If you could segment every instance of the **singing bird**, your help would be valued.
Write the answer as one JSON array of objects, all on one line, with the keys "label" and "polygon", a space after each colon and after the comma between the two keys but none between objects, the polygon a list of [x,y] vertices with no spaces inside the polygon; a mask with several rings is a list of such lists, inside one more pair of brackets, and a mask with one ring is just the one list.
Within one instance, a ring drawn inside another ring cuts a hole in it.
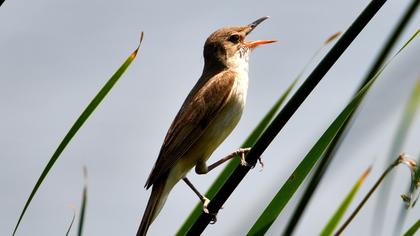
[{"label": "singing bird", "polygon": [[272,40],[245,41],[246,36],[254,30],[254,28],[269,17],[263,17],[248,25],[244,26],[221,28],[210,35],[207,39],[204,46],[204,68],[200,78],[187,97],[171,125],[166,135],[157,160],[145,185],[146,189],[152,187],[152,191],[139,228],[137,234],[138,236],[145,235],[150,225],[162,208],[173,186],[182,179],[188,184],[204,203],[203,208],[205,212],[209,200],[200,194],[186,177],[187,172],[194,167],[197,174],[204,174],[231,158],[239,154],[241,155],[241,163],[245,164],[244,155],[250,148],[240,149],[211,165],[207,166],[206,162],[214,151],[225,139],[239,122],[245,104],[248,86],[248,64],[250,51],[260,45],[276,42]]}]

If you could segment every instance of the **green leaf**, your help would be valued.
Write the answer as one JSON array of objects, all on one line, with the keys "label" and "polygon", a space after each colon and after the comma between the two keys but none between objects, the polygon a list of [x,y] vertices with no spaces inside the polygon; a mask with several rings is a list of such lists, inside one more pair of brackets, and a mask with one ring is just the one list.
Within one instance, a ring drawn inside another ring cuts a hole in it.
[{"label": "green leaf", "polygon": [[[242,148],[251,147],[254,145],[256,141],[266,128],[289,94],[299,79],[297,77],[276,102],[250,134],[241,146]],[[225,181],[230,175],[234,169],[238,166],[240,161],[238,158],[234,158],[227,164],[205,194],[206,197],[211,199],[217,192],[219,188],[223,185]],[[202,210],[202,204],[200,201],[195,207],[179,230],[176,235],[185,235],[188,230],[200,215]]]},{"label": "green leaf", "polygon": [[369,89],[386,67],[410,42],[416,38],[420,31],[419,29],[404,45],[376,74],[355,96],[329,127],[312,148],[294,171],[269,204],[248,233],[248,235],[263,235],[269,228],[297,190],[303,181],[312,169],[318,160],[322,157],[326,150],[330,145],[333,139],[351,115],[352,112],[357,108]]},{"label": "green leaf", "polygon": [[[241,147],[245,148],[248,147],[252,147],[271,121],[272,119],[279,109],[296,84],[298,80],[299,79],[295,79],[284,92],[282,95],[271,108],[256,127],[254,129],[241,146]],[[237,158],[237,162],[239,163],[239,161]]]},{"label": "green leaf", "polygon": [[[400,127],[402,126],[406,126],[406,128],[403,128],[404,132],[404,137],[401,137],[401,139],[405,138],[407,132],[410,125],[411,125],[417,111],[420,106],[420,77],[417,81],[415,86],[412,92],[409,100],[405,108],[404,116],[400,125]],[[412,204],[413,207],[414,205],[416,200],[411,197],[416,194],[415,193],[417,189],[417,182],[420,178],[420,172],[418,167],[417,170],[414,175],[413,178],[414,178],[411,185],[409,190],[407,196],[410,196],[410,201],[406,203],[408,203],[407,208]],[[416,161],[419,162],[420,160]],[[397,133],[400,134],[400,132]],[[406,212],[408,211],[403,211]]]},{"label": "green leaf", "polygon": [[[341,34],[341,32],[336,32],[325,40],[322,45],[314,54],[304,66],[295,79],[282,95],[276,102],[250,134],[241,146],[243,148],[252,147],[263,132],[268,126],[279,109],[297,82],[303,75],[303,74],[308,67],[325,46],[336,40]],[[210,187],[205,196],[211,199],[217,192],[236,167],[239,165],[239,159],[235,158],[228,162],[228,163]],[[185,235],[187,231],[197,219],[201,213],[202,209],[202,203],[198,203],[178,231],[176,235]]]},{"label": "green leaf", "polygon": [[403,154],[400,154],[394,162],[389,165],[379,178],[368,192],[361,201],[356,207],[347,219],[339,228],[335,233],[334,235],[341,235],[346,228],[354,219],[360,211],[365,205],[372,195],[380,185],[386,177],[394,168],[400,164],[404,164],[408,166],[411,172],[413,172],[416,167],[416,165],[414,161],[410,159],[407,155]]},{"label": "green leaf", "polygon": [[360,187],[363,183],[369,173],[371,169],[371,167],[369,167],[363,174],[355,184],[351,190],[347,195],[339,207],[329,221],[320,234],[322,236],[327,236],[332,235],[334,230],[342,218]]},{"label": "green leaf", "polygon": [[[420,169],[418,166],[417,169],[415,173],[413,181],[410,187],[409,194],[411,197],[412,198],[412,202],[411,206],[414,207],[418,200],[420,196],[420,183]],[[420,161],[420,153],[419,156],[417,159],[417,165],[419,165]],[[414,180],[416,184],[415,185],[413,184]]]},{"label": "green leaf", "polygon": [[357,107],[368,90],[372,83],[368,83],[353,99],[331,125],[309,152],[298,166],[293,173],[282,187],[250,230],[247,235],[263,235],[269,228],[281,212],[310,171],[323,154],[330,144],[332,140],[338,132],[338,131],[347,120],[353,110]]},{"label": "green leaf", "polygon": [[43,181],[65,148],[78,131],[93,112],[109,92],[115,84],[124,73],[131,63],[135,58],[137,54],[143,38],[143,33],[142,31],[140,41],[138,46],[114,74],[107,82],[93,99],[81,114],[65,136],[55,151],[42,172],[25,204],[17,223],[13,232],[14,236],[24,215],[26,211],[37,191],[41,185]]},{"label": "green leaf", "polygon": [[417,231],[420,227],[420,219],[416,221],[415,224],[410,227],[411,228],[407,230],[404,234],[404,236],[413,236]]},{"label": "green leaf", "polygon": [[[386,163],[392,162],[392,157],[397,155],[402,151],[403,145],[406,139],[417,112],[420,106],[420,79],[418,79],[415,85],[408,101],[406,105],[395,135],[393,141]],[[379,217],[375,217],[378,225],[382,225],[386,211],[387,207],[387,203],[389,199],[390,193],[394,180],[395,175],[391,175],[387,180],[384,185],[379,194],[376,208],[376,212]],[[397,219],[397,223],[395,227],[395,232],[401,233],[402,227],[406,218],[407,211],[403,205],[401,208],[399,217]],[[414,189],[411,187],[409,191],[412,192]]]}]

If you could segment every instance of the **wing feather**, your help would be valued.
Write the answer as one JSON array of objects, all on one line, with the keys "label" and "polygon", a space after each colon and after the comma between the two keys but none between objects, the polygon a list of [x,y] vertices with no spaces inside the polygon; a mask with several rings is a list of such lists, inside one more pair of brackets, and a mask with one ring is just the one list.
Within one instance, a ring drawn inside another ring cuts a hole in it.
[{"label": "wing feather", "polygon": [[158,179],[172,167],[173,167],[178,160],[184,156],[197,141],[205,131],[218,112],[223,108],[231,93],[235,80],[235,76],[234,72],[226,70],[214,76],[201,77],[184,102],[168,131],[154,167],[144,187],[149,188]]}]

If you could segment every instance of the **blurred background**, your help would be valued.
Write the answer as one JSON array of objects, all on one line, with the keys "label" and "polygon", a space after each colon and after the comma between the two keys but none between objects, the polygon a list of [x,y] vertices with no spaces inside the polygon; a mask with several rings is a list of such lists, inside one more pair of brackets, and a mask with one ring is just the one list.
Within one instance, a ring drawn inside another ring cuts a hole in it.
[{"label": "blurred background", "polygon": [[[0,154],[2,162],[0,166],[0,236],[11,234],[25,202],[37,179],[64,135],[96,93],[137,45],[140,32],[145,31],[145,37],[137,58],[121,79],[67,147],[39,190],[23,219],[17,235],[64,235],[73,214],[71,205],[80,206],[83,184],[82,167],[87,166],[89,174],[88,204],[84,231],[85,235],[135,235],[150,192],[142,188],[155,161],[167,129],[187,94],[200,76],[203,64],[202,47],[207,36],[220,27],[247,24],[266,14],[271,17],[253,32],[249,39],[277,39],[279,43],[263,46],[254,51],[250,63],[250,83],[246,108],[241,121],[229,138],[219,147],[210,160],[214,161],[238,148],[260,119],[293,80],[324,40],[335,32],[345,30],[370,1],[366,0],[341,1],[331,0],[309,1],[130,1],[54,1],[50,0],[30,1],[14,0],[5,2],[0,8]],[[251,171],[219,213],[217,224],[208,227],[203,235],[244,235],[297,165],[350,99],[388,35],[411,0],[392,0],[387,2],[317,87],[263,155],[264,169]],[[353,209],[386,167],[385,162],[406,102],[420,73],[420,42],[418,38],[407,50],[395,59],[369,93],[358,116],[298,227],[295,235],[311,235],[318,234],[357,179],[368,166],[373,164],[373,170],[349,209]],[[198,201],[196,196],[181,182],[173,189],[163,210],[150,229],[150,235],[173,235]],[[404,167],[398,167],[394,186],[390,196],[384,234],[391,235],[402,202],[400,196],[409,184],[409,171]],[[370,235],[376,202],[373,197],[345,232],[345,235]],[[417,114],[403,151],[416,157],[420,154],[420,118]],[[299,196],[299,190],[267,235],[280,235]],[[219,173],[220,169],[200,177],[193,172],[187,176],[203,193]],[[404,32],[394,52],[420,27],[420,16],[418,12]],[[418,209],[410,210],[404,229],[413,224],[420,216]],[[325,48],[318,60],[326,53]]]}]

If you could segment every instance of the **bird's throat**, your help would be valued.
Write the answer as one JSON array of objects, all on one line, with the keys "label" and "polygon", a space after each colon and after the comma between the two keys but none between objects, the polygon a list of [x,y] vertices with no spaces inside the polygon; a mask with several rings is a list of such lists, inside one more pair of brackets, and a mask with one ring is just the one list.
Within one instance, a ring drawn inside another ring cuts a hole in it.
[{"label": "bird's throat", "polygon": [[242,50],[238,50],[233,56],[227,59],[227,65],[228,69],[233,71],[242,77],[246,75],[246,79],[248,77],[249,65],[248,60],[249,62],[249,52],[248,50],[244,51]]}]

